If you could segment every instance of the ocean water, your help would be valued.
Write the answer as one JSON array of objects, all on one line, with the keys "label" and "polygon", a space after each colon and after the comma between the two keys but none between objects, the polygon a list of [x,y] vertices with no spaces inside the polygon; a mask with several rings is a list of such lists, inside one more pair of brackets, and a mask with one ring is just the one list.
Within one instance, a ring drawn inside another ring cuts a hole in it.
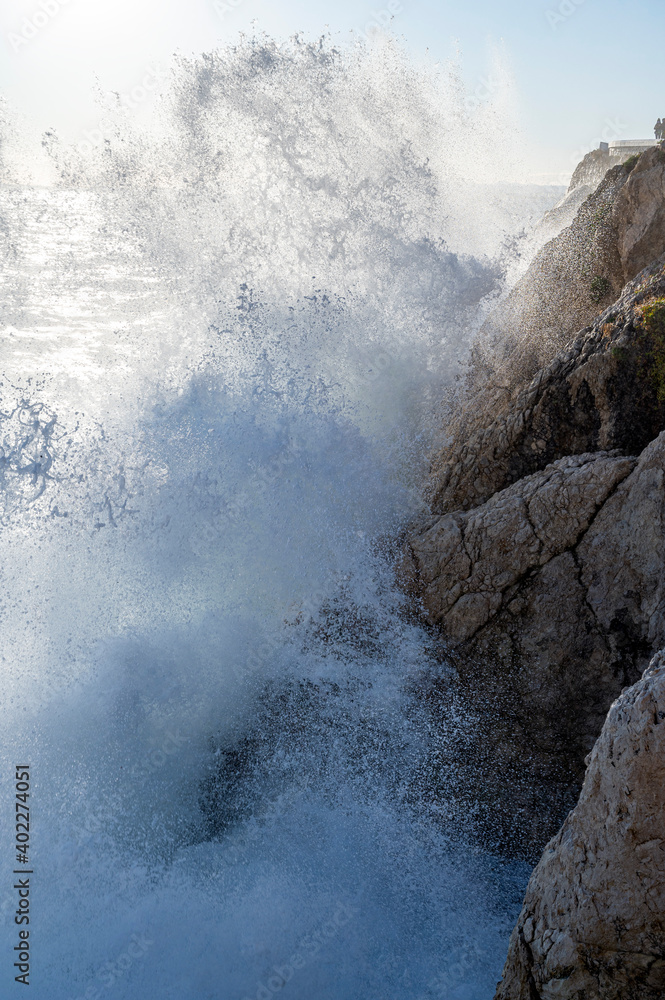
[{"label": "ocean water", "polygon": [[328,40],[280,45],[260,37],[223,52],[175,64],[152,131],[117,115],[108,140],[87,151],[47,142],[41,183],[29,183],[9,164],[0,190],[2,369],[0,412],[0,632],[3,783],[2,996],[14,989],[13,801],[9,785],[15,763],[31,764],[31,986],[37,1000],[136,998],[148,1000],[490,1000],[529,873],[524,864],[488,854],[440,774],[434,789],[428,763],[435,745],[459,745],[464,719],[433,716],[422,691],[448,671],[435,642],[394,582],[400,534],[420,511],[429,455],[445,431],[445,401],[483,316],[524,262],[530,229],[560,192],[506,187],[501,168],[520,155],[509,92],[500,91],[491,105],[470,108],[452,75],[414,67],[392,44],[340,51]]}]

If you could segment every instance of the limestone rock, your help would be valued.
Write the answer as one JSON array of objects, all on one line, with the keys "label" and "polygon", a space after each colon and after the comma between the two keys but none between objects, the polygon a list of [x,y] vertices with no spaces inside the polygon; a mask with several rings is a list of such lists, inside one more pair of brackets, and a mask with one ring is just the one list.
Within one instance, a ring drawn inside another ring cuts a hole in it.
[{"label": "limestone rock", "polygon": [[[482,713],[485,750],[484,778],[495,804],[488,804],[486,828],[492,828],[492,847],[534,856],[576,797],[584,771],[584,759],[601,730],[608,708],[624,686],[635,682],[646,666],[652,648],[665,645],[665,431],[636,459],[604,453],[588,454],[559,461],[505,489],[478,508],[432,519],[408,541],[411,586],[420,594],[429,620],[442,630],[448,657],[455,664],[459,696]],[[527,805],[533,788],[545,789],[551,807],[534,820]],[[501,799],[503,816],[497,818],[496,801]]]},{"label": "limestone rock", "polygon": [[[495,316],[494,355],[477,352],[467,388],[481,387],[448,430],[448,443],[432,466],[431,515],[413,528],[404,546],[402,576],[442,638],[442,657],[456,669],[427,693],[438,711],[457,709],[476,720],[464,750],[439,746],[424,766],[445,781],[458,808],[465,795],[483,840],[495,849],[534,857],[574,804],[582,784],[585,761],[597,740],[579,803],[535,870],[496,1000],[654,1000],[665,995],[665,725],[665,652],[640,682],[652,650],[665,648],[665,149],[654,148],[626,167],[615,167],[583,205],[573,225],[542,250],[527,276]],[[622,287],[620,298],[571,341],[567,337]],[[544,354],[548,359],[528,385],[524,373],[536,371]]]},{"label": "limestone rock", "polygon": [[581,188],[591,188],[590,193],[595,190],[610,169],[620,163],[623,163],[632,156],[619,148],[614,148],[610,150],[595,149],[586,154],[576,168],[572,175],[568,190],[569,194]]},{"label": "limestone rock", "polygon": [[591,756],[579,802],[546,849],[529,883],[521,913],[510,940],[509,953],[495,1000],[660,1000],[665,994],[665,650],[656,655],[640,681],[623,692],[612,707]]},{"label": "limestone rock", "polygon": [[588,605],[618,655],[630,655],[639,667],[650,649],[665,643],[665,431],[643,451],[634,472],[607,501],[578,547],[576,555]]},{"label": "limestone rock", "polygon": [[472,637],[501,607],[504,595],[528,573],[573,546],[589,526],[593,517],[616,486],[630,474],[635,464],[634,459],[598,453],[563,459],[507,488],[473,511],[442,516],[424,532],[411,538],[410,544],[424,602],[432,621],[442,627],[447,638],[455,644]]},{"label": "limestone rock", "polygon": [[637,160],[611,168],[600,184],[581,206],[572,224],[541,249],[523,277],[487,319],[475,348],[475,365],[482,380],[492,371],[492,381],[512,392],[548,362],[577,332],[590,324],[599,311],[617,298],[625,284],[665,251],[665,207],[663,203],[665,180],[665,150],[654,148],[641,154]]},{"label": "limestone rock", "polygon": [[654,149],[639,157],[627,183],[621,188],[613,208],[612,217],[617,233],[617,246],[625,280],[630,280],[663,253],[665,249],[665,149]]},{"label": "limestone rock", "polygon": [[665,426],[665,366],[660,359],[665,345],[665,325],[645,320],[650,305],[665,314],[665,256],[646,269],[627,286],[622,296],[533,379],[510,403],[498,406],[498,414],[485,422],[482,411],[473,421],[455,428],[449,445],[432,465],[432,510],[436,513],[467,509],[480,505],[500,489],[566,455],[617,449],[625,455],[638,454]]}]

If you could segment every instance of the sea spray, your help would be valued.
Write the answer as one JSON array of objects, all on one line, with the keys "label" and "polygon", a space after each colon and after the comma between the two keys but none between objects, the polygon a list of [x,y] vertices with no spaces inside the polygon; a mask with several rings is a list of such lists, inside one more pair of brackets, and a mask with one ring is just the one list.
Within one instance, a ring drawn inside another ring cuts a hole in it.
[{"label": "sea spray", "polygon": [[116,138],[85,152],[48,139],[52,187],[3,189],[1,213],[13,239],[5,248],[3,323],[9,342],[2,404],[3,767],[29,755],[34,783],[35,956],[30,975],[36,997],[242,998],[264,996],[335,998],[487,997],[497,976],[525,877],[523,867],[483,854],[441,779],[433,788],[425,765],[433,740],[455,740],[455,719],[431,719],[420,692],[443,671],[438,648],[394,583],[395,540],[410,519],[423,512],[422,485],[445,411],[441,403],[486,307],[503,288],[506,244],[540,211],[538,198],[508,211],[496,190],[502,153],[516,140],[497,94],[495,112],[465,104],[454,78],[413,68],[393,44],[340,50],[328,41],[279,44],[260,38],[174,66],[158,129],[147,135],[120,118]]}]

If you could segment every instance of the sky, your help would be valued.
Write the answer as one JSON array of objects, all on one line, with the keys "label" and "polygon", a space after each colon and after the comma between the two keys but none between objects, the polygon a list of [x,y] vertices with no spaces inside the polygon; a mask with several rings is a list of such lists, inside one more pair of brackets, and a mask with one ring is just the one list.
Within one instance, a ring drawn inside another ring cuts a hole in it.
[{"label": "sky", "polygon": [[491,80],[491,56],[499,48],[515,79],[521,123],[527,140],[534,145],[533,179],[548,183],[559,178],[602,139],[652,138],[655,118],[665,116],[665,3],[661,0],[362,0],[281,0],[277,3],[266,0],[2,0],[0,11],[0,92],[15,110],[41,131],[54,127],[68,141],[82,141],[100,116],[92,98],[95,75],[103,88],[129,95],[142,85],[148,102],[174,52],[197,53],[235,42],[240,32],[264,31],[281,40],[299,31],[316,38],[327,28],[339,44],[358,35],[370,35],[390,19],[390,28],[416,60],[445,61],[458,56],[469,91],[483,97]]}]

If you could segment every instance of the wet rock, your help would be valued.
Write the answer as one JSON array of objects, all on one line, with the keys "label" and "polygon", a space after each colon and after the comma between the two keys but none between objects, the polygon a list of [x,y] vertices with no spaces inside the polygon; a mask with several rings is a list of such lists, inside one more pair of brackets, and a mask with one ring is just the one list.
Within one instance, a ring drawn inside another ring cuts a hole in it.
[{"label": "wet rock", "polygon": [[485,420],[482,412],[470,422],[457,427],[447,447],[432,465],[432,509],[436,514],[477,507],[499,490],[567,455],[615,449],[625,455],[638,454],[665,428],[665,256],[629,283],[620,299],[546,366],[510,403],[497,403],[494,418]]},{"label": "wet rock", "polygon": [[[538,853],[578,794],[584,771],[584,760],[600,731],[609,707],[624,686],[635,682],[648,662],[651,650],[665,644],[665,431],[636,459],[602,453],[565,458],[503,490],[477,509],[442,516],[409,538],[407,556],[411,585],[421,596],[429,621],[441,630],[451,662],[455,664],[458,694],[482,715],[484,788],[489,798],[481,832],[494,848],[530,856]],[[546,790],[549,807],[538,816],[529,815],[529,801],[542,800],[532,789]]]},{"label": "wet rock", "polygon": [[495,1000],[658,1000],[665,995],[665,651],[658,653],[640,680],[622,693],[612,707],[591,756],[579,802],[548,846],[529,883],[522,910],[511,938],[508,957]]},{"label": "wet rock", "polygon": [[[588,756],[598,738],[579,803],[536,867],[496,1000],[654,1000],[665,995],[664,868],[665,790],[665,655],[639,681],[653,650],[665,647],[665,151],[657,148],[612,170],[580,210],[574,224],[541,251],[527,275],[493,317],[494,329],[476,353],[461,414],[448,429],[448,443],[432,466],[431,515],[413,528],[404,547],[402,578],[441,637],[455,676],[431,694],[436,708],[474,715],[476,735],[454,761],[461,778],[453,793],[475,811],[480,836],[492,849],[536,857],[578,797]],[[433,766],[454,774],[443,748]]]},{"label": "wet rock", "polygon": [[591,324],[599,311],[613,303],[627,283],[665,251],[665,211],[663,197],[665,181],[665,151],[654,147],[623,165],[618,165],[609,170],[600,184],[581,205],[572,224],[541,249],[522,278],[488,318],[475,347],[471,382],[478,385],[489,380],[511,396],[557,353],[580,330]]},{"label": "wet rock", "polygon": [[432,621],[441,626],[451,643],[457,644],[474,636],[502,606],[505,595],[532,570],[542,566],[576,543],[608,496],[636,465],[634,459],[598,453],[563,459],[505,489],[476,509],[443,516],[421,534],[413,535],[409,542],[424,604]]}]

